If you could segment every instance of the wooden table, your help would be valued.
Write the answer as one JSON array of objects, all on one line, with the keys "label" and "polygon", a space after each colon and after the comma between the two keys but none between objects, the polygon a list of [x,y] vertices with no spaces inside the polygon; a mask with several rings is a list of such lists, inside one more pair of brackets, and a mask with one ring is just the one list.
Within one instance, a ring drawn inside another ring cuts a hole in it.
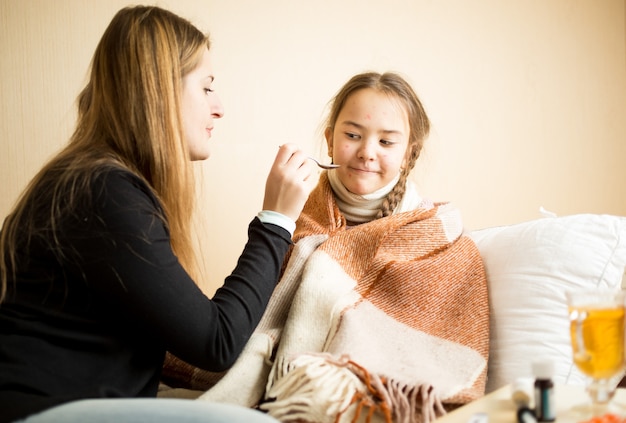
[{"label": "wooden table", "polygon": [[[478,413],[486,413],[488,423],[517,423],[517,409],[511,398],[511,387],[507,385],[481,398],[455,410],[436,420],[436,423],[468,423],[471,417]],[[564,385],[556,385],[554,393],[554,405],[556,409],[556,423],[574,423],[578,420],[570,415],[570,411],[573,406],[583,403],[589,399],[583,386]],[[619,387],[612,401],[617,405],[621,406],[626,412],[626,389]]]}]

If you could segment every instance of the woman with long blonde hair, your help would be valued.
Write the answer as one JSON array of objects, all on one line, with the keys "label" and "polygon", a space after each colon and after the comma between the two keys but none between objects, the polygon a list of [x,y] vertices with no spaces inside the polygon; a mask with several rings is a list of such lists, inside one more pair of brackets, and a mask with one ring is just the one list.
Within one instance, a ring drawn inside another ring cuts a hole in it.
[{"label": "woman with long blonde hair", "polygon": [[109,421],[266,421],[272,419],[252,410],[186,400],[140,399],[136,397],[155,397],[166,350],[207,371],[223,371],[233,364],[262,315],[276,283],[298,217],[313,186],[313,163],[292,144],[281,146],[268,176],[262,210],[249,225],[249,238],[236,267],[211,300],[196,285],[199,273],[190,234],[194,199],[193,161],[209,158],[209,141],[215,120],[223,116],[222,106],[212,87],[214,77],[207,36],[185,20],[161,8],[137,6],[122,9],[115,15],[95,50],[88,83],[78,98],[78,123],[68,145],[47,163],[30,183],[3,224],[0,239],[0,422]]}]

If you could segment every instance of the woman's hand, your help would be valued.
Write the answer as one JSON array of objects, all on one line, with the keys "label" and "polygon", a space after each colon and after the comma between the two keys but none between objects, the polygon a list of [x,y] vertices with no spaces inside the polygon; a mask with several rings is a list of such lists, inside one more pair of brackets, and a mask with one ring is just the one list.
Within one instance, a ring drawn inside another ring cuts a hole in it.
[{"label": "woman's hand", "polygon": [[316,167],[313,161],[309,160],[307,155],[294,144],[285,144],[280,147],[266,182],[263,210],[271,210],[282,214],[296,221],[299,216],[310,193],[318,180],[313,176],[317,175]]}]

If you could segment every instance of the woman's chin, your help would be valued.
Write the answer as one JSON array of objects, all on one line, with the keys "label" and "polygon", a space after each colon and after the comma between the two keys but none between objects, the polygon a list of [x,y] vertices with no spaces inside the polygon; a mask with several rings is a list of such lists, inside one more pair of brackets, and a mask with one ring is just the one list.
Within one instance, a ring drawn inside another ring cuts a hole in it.
[{"label": "woman's chin", "polygon": [[202,152],[190,153],[190,160],[193,161],[202,161],[206,160],[211,156],[210,151],[205,151],[207,152]]}]

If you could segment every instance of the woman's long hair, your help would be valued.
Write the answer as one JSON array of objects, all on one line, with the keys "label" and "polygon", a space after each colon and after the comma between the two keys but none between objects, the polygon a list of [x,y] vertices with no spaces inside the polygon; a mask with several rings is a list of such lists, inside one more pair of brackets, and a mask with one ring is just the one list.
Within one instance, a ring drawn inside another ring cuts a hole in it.
[{"label": "woman's long hair", "polygon": [[403,198],[406,188],[406,181],[420,154],[425,140],[430,132],[430,121],[421,102],[411,86],[403,77],[396,73],[390,72],[383,73],[371,72],[365,72],[354,76],[341,88],[331,101],[331,107],[325,126],[333,133],[337,119],[347,100],[354,93],[362,89],[370,88],[388,95],[399,100],[407,112],[410,131],[406,156],[406,166],[401,170],[400,179],[385,199],[377,217],[384,217],[392,214],[394,210]]},{"label": "woman's long hair", "polygon": [[[115,15],[102,37],[93,56],[89,81],[78,98],[78,116],[76,128],[67,146],[48,162],[32,180],[5,221],[0,238],[0,302],[6,294],[8,281],[14,279],[19,267],[17,245],[28,246],[30,240],[45,232],[53,234],[49,241],[51,251],[63,252],[55,231],[64,215],[90,196],[91,183],[100,170],[112,167],[127,169],[146,181],[162,204],[164,223],[168,226],[173,250],[186,270],[195,278],[198,274],[190,229],[195,195],[193,170],[183,132],[180,110],[182,78],[197,66],[204,51],[210,47],[209,38],[187,21],[170,12],[157,7],[125,7]],[[48,192],[49,204],[37,204],[40,192]],[[48,214],[42,219],[42,209]]]}]

